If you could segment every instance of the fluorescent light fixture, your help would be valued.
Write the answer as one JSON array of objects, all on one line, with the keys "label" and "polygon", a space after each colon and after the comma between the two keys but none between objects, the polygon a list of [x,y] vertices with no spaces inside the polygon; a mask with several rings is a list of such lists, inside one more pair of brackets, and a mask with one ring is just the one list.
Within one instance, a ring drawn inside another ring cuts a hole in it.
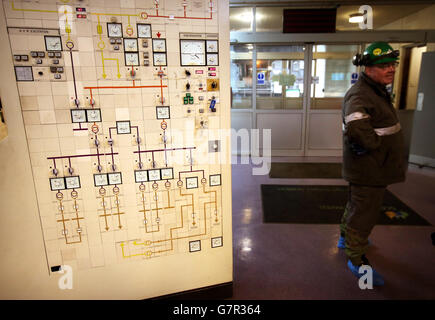
[{"label": "fluorescent light fixture", "polygon": [[362,13],[354,13],[356,14],[351,14],[349,17],[349,23],[359,23],[364,22],[364,14]]}]

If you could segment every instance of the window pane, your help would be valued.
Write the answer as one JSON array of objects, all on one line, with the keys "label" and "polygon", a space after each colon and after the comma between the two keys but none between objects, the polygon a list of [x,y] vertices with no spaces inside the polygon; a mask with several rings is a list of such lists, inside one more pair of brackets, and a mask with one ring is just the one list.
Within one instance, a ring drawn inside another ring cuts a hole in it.
[{"label": "window pane", "polygon": [[283,17],[283,8],[271,7],[256,7],[256,32],[282,32],[283,26],[282,15]]},{"label": "window pane", "polygon": [[257,46],[257,67],[256,84],[257,96],[256,103],[257,109],[302,109],[304,86],[303,87],[304,77],[304,46]]},{"label": "window pane", "polygon": [[311,87],[311,109],[341,109],[342,101],[345,94],[352,84],[352,74],[358,71],[357,67],[352,64],[352,58],[358,51],[358,45],[315,45],[313,48],[313,62],[312,71],[313,79]]},{"label": "window pane", "polygon": [[248,32],[252,31],[253,13],[253,9],[251,8],[230,8],[230,31]]},{"label": "window pane", "polygon": [[253,45],[231,45],[230,49],[231,63],[231,79],[232,101],[232,108],[243,109],[252,108],[252,73],[253,69],[252,62],[252,53]]}]

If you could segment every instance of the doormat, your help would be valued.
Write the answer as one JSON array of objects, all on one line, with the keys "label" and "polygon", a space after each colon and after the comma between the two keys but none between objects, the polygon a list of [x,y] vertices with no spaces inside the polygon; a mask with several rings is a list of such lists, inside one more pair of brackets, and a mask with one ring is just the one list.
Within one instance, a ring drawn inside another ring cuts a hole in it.
[{"label": "doormat", "polygon": [[327,179],[342,179],[342,163],[284,163],[276,162],[271,164],[271,168],[269,174],[269,178],[281,178],[306,179],[310,178]]},{"label": "doormat", "polygon": [[[347,200],[348,194],[348,186],[324,186],[302,185],[261,185],[261,189],[263,208],[263,223],[290,223],[313,224],[340,224]],[[381,209],[382,213],[377,223],[381,225],[411,225],[428,226],[432,225],[406,205],[390,192],[386,189],[383,205]]]}]

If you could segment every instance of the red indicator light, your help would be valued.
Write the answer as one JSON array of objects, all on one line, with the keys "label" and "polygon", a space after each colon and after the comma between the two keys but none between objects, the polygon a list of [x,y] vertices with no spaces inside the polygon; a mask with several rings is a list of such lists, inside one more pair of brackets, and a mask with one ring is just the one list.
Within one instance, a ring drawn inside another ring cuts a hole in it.
[{"label": "red indicator light", "polygon": [[86,12],[86,8],[82,8],[78,7],[76,9],[77,12]]}]

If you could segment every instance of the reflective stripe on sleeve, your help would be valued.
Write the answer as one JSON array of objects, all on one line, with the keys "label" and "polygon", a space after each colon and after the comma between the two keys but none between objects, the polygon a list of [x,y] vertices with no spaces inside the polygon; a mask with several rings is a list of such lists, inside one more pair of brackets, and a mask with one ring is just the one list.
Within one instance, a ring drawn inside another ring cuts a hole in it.
[{"label": "reflective stripe on sleeve", "polygon": [[374,128],[374,130],[378,136],[392,135],[400,131],[401,129],[400,123],[396,123],[395,125],[389,127],[381,128]]},{"label": "reflective stripe on sleeve", "polygon": [[345,117],[345,123],[347,124],[352,121],[368,118],[370,117],[369,115],[359,112],[354,112]]}]

